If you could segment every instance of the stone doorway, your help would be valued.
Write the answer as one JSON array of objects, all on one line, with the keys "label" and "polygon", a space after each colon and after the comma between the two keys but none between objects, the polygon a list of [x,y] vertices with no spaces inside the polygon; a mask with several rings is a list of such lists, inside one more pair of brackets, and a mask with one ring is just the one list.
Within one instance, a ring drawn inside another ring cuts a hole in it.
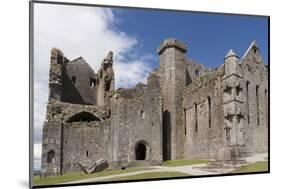
[{"label": "stone doorway", "polygon": [[163,149],[163,161],[170,160],[171,158],[171,116],[169,111],[167,109],[163,114],[163,128],[162,133],[163,131],[162,139],[163,139],[162,143]]},{"label": "stone doorway", "polygon": [[136,160],[145,160],[147,157],[147,148],[145,144],[143,143],[139,143],[136,145],[135,152],[135,156]]}]

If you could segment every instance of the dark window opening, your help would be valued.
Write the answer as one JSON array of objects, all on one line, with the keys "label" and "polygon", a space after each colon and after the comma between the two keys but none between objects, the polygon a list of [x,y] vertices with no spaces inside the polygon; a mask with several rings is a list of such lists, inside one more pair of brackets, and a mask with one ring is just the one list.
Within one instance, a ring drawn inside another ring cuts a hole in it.
[{"label": "dark window opening", "polygon": [[232,88],[228,86],[227,85],[225,89],[224,87],[224,92],[229,94],[230,95],[231,95],[232,89]]},{"label": "dark window opening", "polygon": [[233,122],[233,120],[234,116],[229,114],[228,114],[224,117],[231,122]]},{"label": "dark window opening", "polygon": [[186,70],[186,86],[187,86],[192,83],[192,80],[189,73],[187,69]]},{"label": "dark window opening", "polygon": [[194,107],[195,105],[195,132],[198,132],[198,124],[197,111],[197,104],[195,103]]},{"label": "dark window opening", "polygon": [[76,77],[74,76],[72,76],[72,83],[75,84],[76,84]]},{"label": "dark window opening", "polygon": [[211,99],[208,95],[208,118],[209,128],[211,128]]},{"label": "dark window opening", "polygon": [[145,117],[145,113],[142,109],[140,112],[140,115],[143,120]]},{"label": "dark window opening", "polygon": [[199,74],[200,74],[198,69],[195,70],[195,74],[198,78]]},{"label": "dark window opening", "polygon": [[89,157],[89,151],[86,151],[85,155],[87,156],[85,157]]},{"label": "dark window opening", "polygon": [[47,154],[47,163],[55,163],[55,152],[52,150],[50,150]]},{"label": "dark window opening", "polygon": [[186,128],[187,130],[186,126],[187,122],[186,124],[186,109],[184,109],[184,130],[185,136],[187,133],[187,131]]},{"label": "dark window opening", "polygon": [[105,91],[109,91],[110,89],[111,81],[107,81],[109,82],[106,82]]},{"label": "dark window opening", "polygon": [[254,54],[256,54],[257,50],[258,49],[254,48]]},{"label": "dark window opening", "polygon": [[259,87],[257,84],[256,89],[256,104],[257,110],[256,108],[257,120],[257,125],[259,125]]},{"label": "dark window opening", "polygon": [[96,80],[92,78],[90,78],[90,87],[95,87],[96,83]]},{"label": "dark window opening", "polygon": [[249,81],[247,81],[246,84],[246,93],[247,107],[247,113],[248,125],[250,123],[250,119],[249,108]]},{"label": "dark window opening", "polygon": [[236,96],[239,96],[240,88],[238,87],[236,87]]},{"label": "dark window opening", "polygon": [[167,110],[165,110],[163,114],[163,119],[162,140],[163,146],[162,144],[163,155],[163,159],[164,161],[172,159],[171,158],[171,115],[169,111]]},{"label": "dark window opening", "polygon": [[101,121],[101,120],[92,114],[88,112],[81,112],[79,113],[74,115],[68,119],[67,123],[78,122],[86,122],[97,121]]},{"label": "dark window opening", "polygon": [[136,159],[137,160],[145,160],[146,158],[146,154],[147,148],[146,150],[146,145],[142,143],[141,143],[137,144],[135,151]]}]

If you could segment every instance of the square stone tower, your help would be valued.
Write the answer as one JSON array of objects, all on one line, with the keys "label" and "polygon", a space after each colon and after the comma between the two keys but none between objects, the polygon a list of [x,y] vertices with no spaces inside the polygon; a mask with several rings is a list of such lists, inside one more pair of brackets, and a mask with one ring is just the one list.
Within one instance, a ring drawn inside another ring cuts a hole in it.
[{"label": "square stone tower", "polygon": [[158,49],[158,53],[160,57],[160,67],[163,102],[163,160],[175,159],[179,159],[183,154],[183,136],[181,131],[180,133],[180,127],[182,127],[182,90],[185,86],[185,71],[186,67],[185,63],[186,61],[185,54],[187,50],[187,46],[182,42],[175,39],[165,39],[162,43]]}]

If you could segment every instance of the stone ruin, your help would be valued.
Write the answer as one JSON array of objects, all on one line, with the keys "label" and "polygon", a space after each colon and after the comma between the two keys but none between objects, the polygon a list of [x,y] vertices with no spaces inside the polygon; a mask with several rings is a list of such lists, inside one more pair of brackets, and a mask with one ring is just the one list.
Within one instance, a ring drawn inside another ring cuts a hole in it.
[{"label": "stone ruin", "polygon": [[46,175],[62,174],[82,170],[88,173],[95,172],[97,164],[101,164],[102,170],[106,167],[117,168],[144,165],[161,165],[165,160],[186,159],[216,159],[220,161],[233,161],[254,153],[267,152],[268,141],[268,68],[264,63],[257,43],[254,41],[241,59],[231,50],[227,53],[221,65],[214,69],[209,68],[186,56],[187,50],[187,45],[177,39],[165,39],[157,50],[160,61],[160,67],[152,71],[147,79],[147,84],[138,83],[135,88],[127,89],[115,89],[115,81],[113,61],[113,53],[109,52],[101,64],[101,68],[96,72],[91,68],[84,58],[80,57],[71,61],[67,59],[61,50],[55,48],[51,49],[49,80],[49,98],[43,130],[42,159],[42,169]]},{"label": "stone ruin", "polygon": [[82,158],[79,162],[78,160],[78,164],[84,172],[84,173],[89,174],[96,172],[102,171],[108,167],[108,162],[104,159],[100,159],[95,162],[94,162],[89,158],[84,158],[86,157]]}]

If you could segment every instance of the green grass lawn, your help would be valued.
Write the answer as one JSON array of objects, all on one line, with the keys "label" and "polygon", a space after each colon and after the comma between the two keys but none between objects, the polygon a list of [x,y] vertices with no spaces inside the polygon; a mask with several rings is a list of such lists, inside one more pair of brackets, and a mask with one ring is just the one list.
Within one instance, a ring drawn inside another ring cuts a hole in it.
[{"label": "green grass lawn", "polygon": [[172,167],[173,166],[179,166],[192,165],[196,164],[209,163],[210,161],[211,160],[197,159],[193,159],[189,160],[173,160],[165,161],[163,165],[166,166]]},{"label": "green grass lawn", "polygon": [[104,171],[91,174],[86,174],[82,172],[71,173],[60,176],[51,176],[44,179],[40,179],[39,176],[35,176],[33,180],[34,182],[32,183],[36,186],[43,185],[51,185],[58,184],[85,179],[93,178],[98,177],[112,175],[126,173],[138,171],[143,170],[149,170],[152,168],[147,168],[143,167],[139,168],[133,167],[135,168],[128,168],[124,170],[118,169],[110,170],[106,170]]},{"label": "green grass lawn", "polygon": [[117,177],[113,179],[107,180],[110,181],[115,181],[128,180],[132,180],[147,179],[164,178],[182,177],[190,176],[192,176],[191,175],[179,172],[148,172],[150,173],[145,173],[133,175],[127,176]]},{"label": "green grass lawn", "polygon": [[268,161],[260,161],[249,165],[243,166],[234,171],[233,173],[240,173],[255,172],[259,172],[268,171]]}]

